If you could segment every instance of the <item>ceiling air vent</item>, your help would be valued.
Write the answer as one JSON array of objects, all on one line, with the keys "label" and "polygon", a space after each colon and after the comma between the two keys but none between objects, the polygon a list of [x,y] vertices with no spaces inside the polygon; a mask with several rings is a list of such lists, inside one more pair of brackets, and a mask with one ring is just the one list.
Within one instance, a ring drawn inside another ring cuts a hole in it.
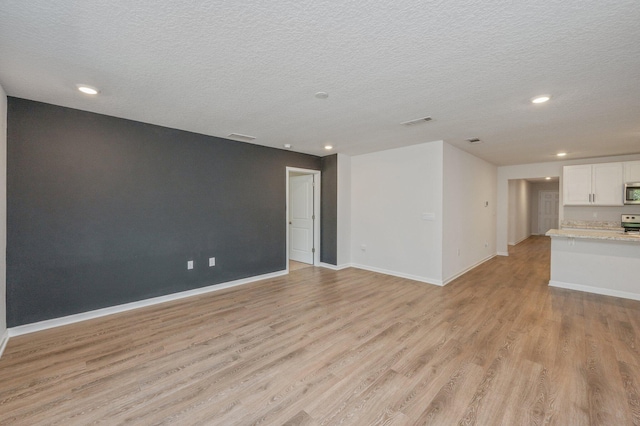
[{"label": "ceiling air vent", "polygon": [[427,122],[432,121],[432,117],[429,116],[421,118],[407,121],[400,123],[403,125],[407,126],[411,126]]},{"label": "ceiling air vent", "polygon": [[228,135],[229,138],[234,140],[246,142],[250,142],[256,139],[257,138],[253,136],[240,134],[236,133],[233,133]]},{"label": "ceiling air vent", "polygon": [[483,143],[481,142],[483,141],[478,138],[467,138],[469,139],[465,139],[471,144],[478,144]]}]

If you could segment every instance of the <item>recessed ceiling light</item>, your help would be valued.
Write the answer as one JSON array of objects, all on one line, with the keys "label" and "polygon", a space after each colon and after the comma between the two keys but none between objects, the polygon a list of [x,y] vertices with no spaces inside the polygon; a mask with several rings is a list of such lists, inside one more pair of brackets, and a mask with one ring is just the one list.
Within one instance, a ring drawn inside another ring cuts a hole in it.
[{"label": "recessed ceiling light", "polygon": [[329,150],[333,149],[333,146],[328,144],[329,145],[325,145],[324,148],[325,150]]},{"label": "recessed ceiling light", "polygon": [[567,155],[567,153],[565,152],[560,152],[556,154],[559,157],[563,157]]},{"label": "recessed ceiling light", "polygon": [[533,98],[531,100],[532,103],[537,104],[544,103],[550,100],[550,95],[541,95]]},{"label": "recessed ceiling light", "polygon": [[292,145],[290,144],[284,144],[284,146],[283,144],[284,148],[288,149],[292,148]]},{"label": "recessed ceiling light", "polygon": [[94,87],[82,84],[78,84],[77,87],[80,92],[90,95],[95,95],[99,93],[98,89]]},{"label": "recessed ceiling light", "polygon": [[329,96],[327,92],[320,91],[315,94],[315,97],[319,99],[327,99]]},{"label": "recessed ceiling light", "polygon": [[545,177],[546,180],[551,180],[551,177]]}]

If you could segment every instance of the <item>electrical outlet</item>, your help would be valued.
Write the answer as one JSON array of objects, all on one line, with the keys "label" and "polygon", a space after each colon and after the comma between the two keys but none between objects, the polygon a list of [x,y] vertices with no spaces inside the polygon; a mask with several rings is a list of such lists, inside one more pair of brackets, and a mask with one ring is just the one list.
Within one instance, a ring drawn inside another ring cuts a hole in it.
[{"label": "electrical outlet", "polygon": [[189,260],[187,263],[187,268],[188,270],[192,270],[194,267],[194,262],[193,260]]},{"label": "electrical outlet", "polygon": [[360,247],[363,252],[366,251],[367,247],[365,244],[362,244]]},{"label": "electrical outlet", "polygon": [[485,242],[484,247],[487,248],[489,247],[489,243],[487,242]]},{"label": "electrical outlet", "polygon": [[460,250],[458,247],[457,252],[457,256],[460,256]]},{"label": "electrical outlet", "polygon": [[211,267],[215,266],[215,257],[211,257],[210,259],[209,257],[209,267]]}]

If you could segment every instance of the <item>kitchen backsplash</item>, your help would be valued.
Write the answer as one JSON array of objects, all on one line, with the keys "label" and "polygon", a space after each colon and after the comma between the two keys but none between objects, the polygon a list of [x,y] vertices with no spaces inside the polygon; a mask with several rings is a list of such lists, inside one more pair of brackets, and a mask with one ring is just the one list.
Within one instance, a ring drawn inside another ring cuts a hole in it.
[{"label": "kitchen backsplash", "polygon": [[619,219],[616,221],[610,221],[588,220],[568,220],[564,219],[566,220],[562,220],[560,224],[561,228],[570,228],[589,229],[618,230],[622,230]]},{"label": "kitchen backsplash", "polygon": [[559,206],[563,211],[562,216],[564,220],[583,221],[591,221],[616,222],[618,227],[620,224],[621,214],[640,214],[640,205],[625,205],[627,206],[610,207],[598,206],[600,207],[590,206]]}]

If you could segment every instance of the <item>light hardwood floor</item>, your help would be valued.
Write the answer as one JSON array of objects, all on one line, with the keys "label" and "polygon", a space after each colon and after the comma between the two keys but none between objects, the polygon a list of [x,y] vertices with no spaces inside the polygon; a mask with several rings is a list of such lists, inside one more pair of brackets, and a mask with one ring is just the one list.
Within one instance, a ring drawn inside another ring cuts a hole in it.
[{"label": "light hardwood floor", "polygon": [[289,260],[289,268],[290,272],[306,268],[311,267],[314,265],[307,264],[305,263],[292,260]]},{"label": "light hardwood floor", "polygon": [[314,267],[291,272],[288,276],[11,339],[0,363],[0,424],[181,424],[231,425],[272,424],[303,425],[348,424],[356,425],[475,424],[640,425],[640,302],[548,288],[549,239],[535,236],[513,248],[511,257],[496,257],[443,288],[355,269],[336,271]]}]

